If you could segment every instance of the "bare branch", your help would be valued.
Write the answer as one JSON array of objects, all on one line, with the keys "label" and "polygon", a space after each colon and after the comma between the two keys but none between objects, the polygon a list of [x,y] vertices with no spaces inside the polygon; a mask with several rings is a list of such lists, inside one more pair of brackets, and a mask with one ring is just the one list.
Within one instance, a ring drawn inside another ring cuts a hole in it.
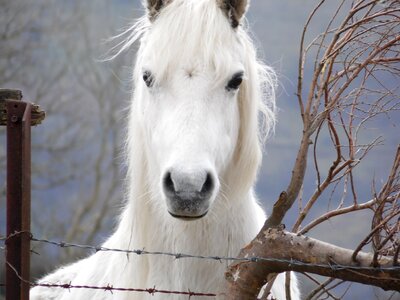
[{"label": "bare branch", "polygon": [[[244,249],[241,254],[248,253],[256,253],[272,259],[267,261],[260,260],[256,263],[248,262],[233,263],[226,272],[227,288],[225,293],[226,299],[254,299],[260,291],[255,286],[261,287],[264,283],[269,274],[288,271],[305,272],[341,279],[347,281],[363,283],[380,287],[385,290],[393,290],[400,291],[400,272],[393,268],[392,258],[381,256],[378,261],[379,266],[385,270],[370,267],[373,260],[373,254],[358,252],[357,263],[352,260],[353,251],[322,242],[305,236],[301,236],[278,229],[270,229],[259,233],[255,240]],[[293,262],[281,261],[278,259],[287,259],[289,256]]]}]

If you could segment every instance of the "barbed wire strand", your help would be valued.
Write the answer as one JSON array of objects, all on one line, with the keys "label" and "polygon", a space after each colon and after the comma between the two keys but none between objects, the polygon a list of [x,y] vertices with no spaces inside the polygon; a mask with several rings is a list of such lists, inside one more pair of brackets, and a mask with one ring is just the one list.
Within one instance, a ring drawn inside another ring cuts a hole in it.
[{"label": "barbed wire strand", "polygon": [[[187,291],[178,291],[158,289],[154,286],[153,288],[129,288],[115,287],[110,284],[103,286],[79,285],[74,285],[70,283],[72,282],[62,284],[50,283],[35,283],[21,277],[17,270],[8,262],[6,262],[7,266],[11,268],[17,277],[23,282],[28,284],[32,287],[58,288],[68,289],[87,289],[108,291],[112,293],[113,291],[126,292],[137,292],[148,293],[152,295],[157,293],[162,294],[187,295],[189,300],[192,296],[211,297],[215,297],[218,295],[211,293],[206,293]],[[1,283],[0,286],[6,286],[5,284]]]},{"label": "barbed wire strand", "polygon": [[43,239],[35,238],[31,232],[23,231],[12,233],[7,237],[0,237],[0,241],[6,241],[11,238],[23,234],[29,234],[31,241],[53,245],[62,248],[76,248],[94,251],[95,252],[114,252],[127,254],[146,255],[152,255],[169,256],[178,259],[188,258],[210,260],[222,262],[223,261],[252,262],[257,262],[261,261],[290,264],[297,266],[306,266],[324,268],[328,268],[334,271],[346,270],[363,271],[400,271],[400,265],[396,265],[387,267],[375,267],[357,266],[334,264],[328,264],[308,263],[291,259],[286,259],[270,258],[254,256],[242,258],[236,257],[212,256],[195,255],[191,254],[156,251],[149,251],[142,249],[135,249],[131,250],[127,249],[110,248],[101,246],[84,245],[75,243],[59,242]]}]

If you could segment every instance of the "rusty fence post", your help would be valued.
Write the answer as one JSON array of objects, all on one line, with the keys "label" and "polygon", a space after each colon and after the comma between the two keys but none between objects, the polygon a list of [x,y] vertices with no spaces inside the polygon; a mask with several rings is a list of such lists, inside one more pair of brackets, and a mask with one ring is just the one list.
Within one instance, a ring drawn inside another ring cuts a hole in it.
[{"label": "rusty fence post", "polygon": [[6,300],[29,300],[30,260],[30,211],[31,205],[30,201],[31,193],[31,126],[38,124],[44,119],[44,114],[37,105],[21,101],[23,95],[20,91],[0,89],[0,125],[6,125],[7,147],[7,239],[5,244],[6,248]]}]

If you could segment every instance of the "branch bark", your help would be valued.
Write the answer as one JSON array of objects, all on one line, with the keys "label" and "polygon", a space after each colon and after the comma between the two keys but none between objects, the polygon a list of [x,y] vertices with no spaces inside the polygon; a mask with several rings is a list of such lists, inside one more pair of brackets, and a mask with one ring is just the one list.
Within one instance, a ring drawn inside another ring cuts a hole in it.
[{"label": "branch bark", "polygon": [[352,260],[353,250],[343,248],[301,235],[297,235],[278,228],[272,228],[266,230],[262,230],[252,242],[241,251],[240,257],[249,257],[260,256],[268,259],[255,262],[237,262],[231,265],[225,274],[226,282],[226,290],[221,296],[225,299],[255,299],[261,288],[265,283],[269,275],[287,271],[306,272],[364,284],[373,285],[386,290],[400,291],[400,273],[398,269],[393,268],[395,264],[391,258],[383,256],[378,259],[379,268],[372,268],[373,254],[369,253],[359,252],[356,261]]}]

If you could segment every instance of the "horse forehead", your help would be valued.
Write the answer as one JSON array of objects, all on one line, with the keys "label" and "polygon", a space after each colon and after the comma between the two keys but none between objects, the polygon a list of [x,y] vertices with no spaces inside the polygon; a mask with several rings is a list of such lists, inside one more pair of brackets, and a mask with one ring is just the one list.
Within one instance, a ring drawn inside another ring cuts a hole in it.
[{"label": "horse forehead", "polygon": [[[201,1],[181,1],[171,8],[161,12],[157,19],[150,27],[145,39],[148,46],[146,52],[153,52],[153,56],[161,56],[168,59],[175,58],[184,58],[189,59],[194,56],[197,59],[203,57],[204,60],[215,58],[215,54],[229,51],[236,53],[240,44],[240,40],[235,32],[231,27],[227,19],[214,1]],[[218,57],[219,61],[225,57]],[[200,3],[198,6],[196,2]]]},{"label": "horse forehead", "polygon": [[167,80],[184,80],[193,79],[190,81],[198,80],[202,82],[226,80],[235,73],[240,72],[245,70],[245,56],[243,47],[219,47],[216,52],[208,51],[205,54],[201,49],[194,47],[185,47],[185,45],[178,47],[171,42],[171,46],[168,50],[168,54],[165,55],[161,52],[157,51],[153,48],[148,48],[144,53],[142,61],[142,70],[148,69]]}]

